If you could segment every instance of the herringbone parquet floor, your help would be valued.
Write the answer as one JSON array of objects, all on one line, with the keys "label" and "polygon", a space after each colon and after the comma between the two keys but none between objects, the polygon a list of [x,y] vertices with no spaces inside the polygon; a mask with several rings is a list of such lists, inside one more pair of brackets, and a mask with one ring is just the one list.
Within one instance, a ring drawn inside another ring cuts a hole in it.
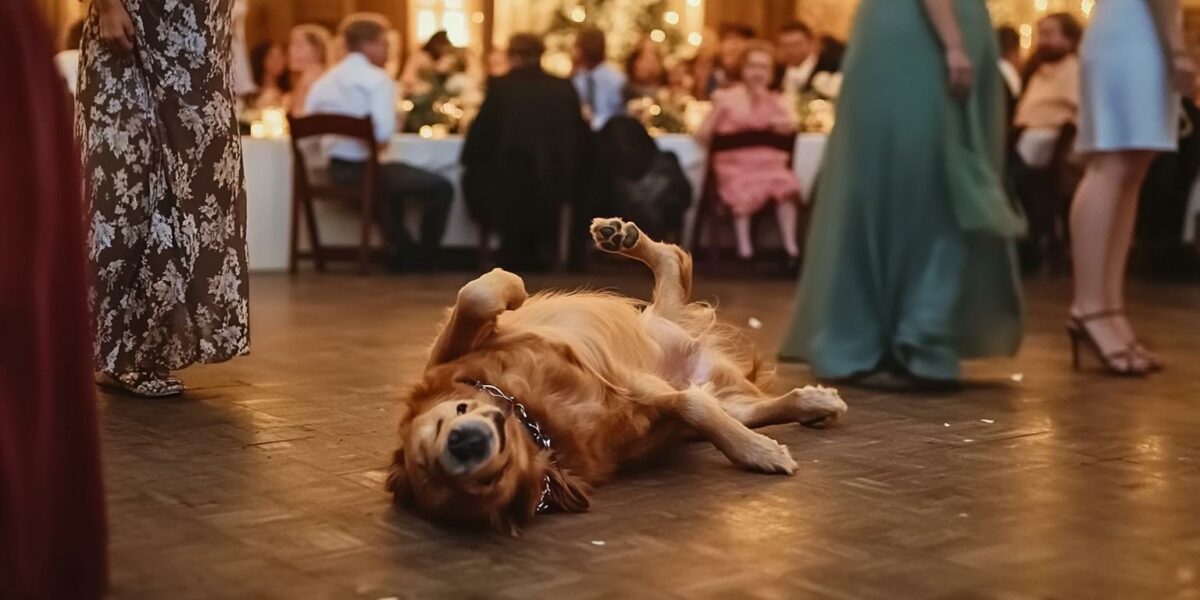
[{"label": "herringbone parquet floor", "polygon": [[[540,517],[522,539],[445,531],[392,508],[381,486],[393,443],[393,406],[398,390],[418,373],[432,329],[465,277],[397,278],[304,275],[297,279],[268,276],[253,279],[253,355],[224,365],[199,368],[183,373],[194,390],[181,400],[151,401],[104,394],[101,400],[111,531],[114,598],[865,598],[1200,598],[1200,287],[1139,286],[1133,290],[1134,317],[1171,364],[1167,371],[1144,382],[1070,373],[1061,322],[1067,287],[1062,281],[1029,283],[1030,317],[1026,347],[1017,359],[988,361],[970,368],[971,387],[949,394],[909,394],[842,390],[852,409],[841,425],[825,432],[778,426],[768,432],[788,444],[803,467],[795,478],[766,477],[735,470],[713,448],[698,444],[598,491],[589,514]],[[764,324],[752,334],[770,351],[777,344],[791,300],[792,283],[699,280],[697,295],[719,299],[727,320],[745,325],[752,316]],[[649,279],[637,270],[593,277],[591,283],[645,296]],[[802,366],[782,368],[780,385],[799,385],[810,380]],[[572,288],[586,280],[573,277],[555,282]]]}]

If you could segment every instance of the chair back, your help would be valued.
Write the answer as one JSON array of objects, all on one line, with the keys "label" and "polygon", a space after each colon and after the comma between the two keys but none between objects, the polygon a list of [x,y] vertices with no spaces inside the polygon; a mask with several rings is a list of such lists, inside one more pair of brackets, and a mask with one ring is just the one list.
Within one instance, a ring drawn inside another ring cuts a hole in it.
[{"label": "chair back", "polygon": [[[291,230],[290,272],[295,273],[297,260],[301,255],[299,248],[299,224],[302,213],[308,226],[312,252],[307,254],[315,259],[317,271],[323,271],[325,262],[313,205],[316,199],[338,200],[360,205],[360,239],[358,259],[362,273],[368,272],[370,257],[370,237],[375,205],[374,199],[379,171],[379,153],[370,116],[356,117],[328,114],[316,114],[297,118],[288,117],[293,158],[293,214]],[[338,136],[355,140],[365,145],[368,151],[368,159],[363,166],[362,183],[353,187],[338,186],[329,181],[328,173],[314,173],[308,163],[304,146],[304,140],[327,135]]]},{"label": "chair back", "polygon": [[299,160],[298,165],[306,166],[301,147],[301,141],[307,138],[332,135],[354,139],[363,144],[368,150],[370,163],[378,163],[378,146],[375,140],[372,121],[369,116],[359,117],[331,114],[314,114],[309,116],[288,118],[293,154]]},{"label": "chair back", "polygon": [[[289,117],[289,126],[293,159],[294,184],[300,193],[307,195],[348,199],[365,194],[369,190],[373,190],[379,158],[378,145],[375,140],[372,121],[369,116],[358,117],[330,114],[315,114],[303,117]],[[368,159],[365,165],[363,189],[349,189],[330,185],[325,176],[317,176],[315,181],[310,179],[315,173],[308,161],[303,141],[310,138],[318,138],[329,135],[339,136],[359,141],[368,149]]]}]

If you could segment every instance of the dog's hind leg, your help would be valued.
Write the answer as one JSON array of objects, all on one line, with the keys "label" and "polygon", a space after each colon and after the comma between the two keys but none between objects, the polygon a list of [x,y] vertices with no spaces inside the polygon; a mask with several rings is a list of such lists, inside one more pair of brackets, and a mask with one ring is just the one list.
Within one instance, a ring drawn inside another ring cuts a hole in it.
[{"label": "dog's hind leg", "polygon": [[460,291],[448,321],[441,331],[430,352],[428,366],[434,366],[451,361],[470,351],[494,332],[498,316],[505,311],[518,309],[528,297],[522,279],[506,271],[495,269],[466,284]]},{"label": "dog's hind leg", "polygon": [[723,409],[720,402],[708,389],[694,386],[683,390],[673,390],[666,382],[654,377],[647,377],[633,386],[631,390],[642,398],[636,401],[648,403],[675,415],[706,440],[712,443],[732,462],[747,469],[764,473],[793,474],[797,466],[787,447],[764,435],[752,431]]},{"label": "dog's hind leg", "polygon": [[739,390],[717,394],[722,408],[741,423],[752,429],[772,425],[796,422],[809,427],[824,428],[834,423],[849,408],[834,389],[810,386],[794,389],[783,395],[772,398],[750,390]]},{"label": "dog's hind leg", "polygon": [[652,270],[655,281],[651,309],[671,320],[675,320],[690,301],[692,285],[692,260],[690,255],[676,245],[659,242],[648,237],[633,223],[617,218],[600,218],[593,221],[591,231],[597,248],[603,251],[621,255],[643,262]]}]

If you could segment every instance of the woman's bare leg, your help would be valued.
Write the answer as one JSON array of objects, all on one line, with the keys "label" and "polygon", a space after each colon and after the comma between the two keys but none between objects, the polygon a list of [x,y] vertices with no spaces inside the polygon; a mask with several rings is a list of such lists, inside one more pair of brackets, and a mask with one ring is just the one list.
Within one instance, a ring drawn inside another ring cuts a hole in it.
[{"label": "woman's bare leg", "polygon": [[[1075,275],[1075,295],[1070,312],[1076,316],[1084,316],[1116,308],[1111,302],[1111,289],[1123,289],[1123,273],[1132,227],[1133,214],[1136,210],[1136,193],[1145,174],[1145,153],[1126,153],[1104,152],[1092,156],[1073,203],[1070,218]],[[1090,322],[1087,327],[1105,354],[1126,350],[1134,340],[1115,318]],[[1120,268],[1120,275],[1114,276],[1114,270]],[[1145,365],[1135,364],[1130,367],[1141,367]]]},{"label": "woman's bare leg", "polygon": [[754,252],[753,244],[751,238],[751,215],[734,216],[734,225],[738,256],[743,259],[753,258]]},{"label": "woman's bare leg", "polygon": [[796,202],[790,201],[776,202],[776,214],[783,245],[789,257],[796,258],[800,253],[797,240],[798,206]]},{"label": "woman's bare leg", "polygon": [[[1147,151],[1123,153],[1129,165],[1129,175],[1128,186],[1122,190],[1125,196],[1119,204],[1114,223],[1112,247],[1109,254],[1105,272],[1106,284],[1106,305],[1111,308],[1125,308],[1125,284],[1129,253],[1132,243],[1141,188],[1155,155]],[[1131,324],[1124,315],[1116,318],[1116,325],[1128,339],[1137,339]]]}]

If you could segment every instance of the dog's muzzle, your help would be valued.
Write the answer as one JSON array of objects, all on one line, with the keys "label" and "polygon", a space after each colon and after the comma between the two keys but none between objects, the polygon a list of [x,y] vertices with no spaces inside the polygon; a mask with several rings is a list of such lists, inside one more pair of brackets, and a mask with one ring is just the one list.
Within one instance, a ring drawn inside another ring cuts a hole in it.
[{"label": "dog's muzzle", "polygon": [[457,425],[449,432],[445,449],[440,458],[440,462],[449,475],[459,475],[469,472],[483,463],[492,456],[493,448],[494,432],[485,422],[473,421],[468,421]]}]

